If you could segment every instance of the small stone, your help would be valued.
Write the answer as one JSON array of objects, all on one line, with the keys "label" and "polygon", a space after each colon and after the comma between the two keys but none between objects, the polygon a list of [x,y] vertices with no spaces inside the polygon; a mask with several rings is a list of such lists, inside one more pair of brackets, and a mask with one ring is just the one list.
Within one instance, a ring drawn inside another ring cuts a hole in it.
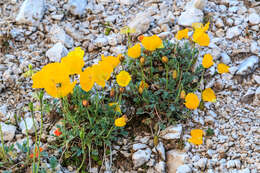
[{"label": "small stone", "polygon": [[252,43],[251,41],[250,50],[251,52],[255,54],[260,54],[260,48],[257,44],[257,42],[253,41]]},{"label": "small stone", "polygon": [[194,165],[199,168],[203,171],[206,169],[207,161],[209,159],[206,158],[202,158]]},{"label": "small stone", "polygon": [[150,157],[152,152],[150,148],[148,148],[144,150],[139,150],[132,155],[132,158],[135,169],[136,168],[141,166],[145,163],[149,161]]},{"label": "small stone", "polygon": [[136,151],[142,149],[144,149],[148,147],[146,144],[138,143],[137,144],[133,144],[133,150]]},{"label": "small stone", "polygon": [[184,161],[187,155],[186,156],[185,152],[176,150],[171,150],[167,152],[167,164],[168,172],[171,173],[175,173],[180,166],[183,165],[184,165]]},{"label": "small stone", "polygon": [[[26,127],[27,124],[27,129],[29,134],[31,134],[35,132],[35,129],[33,123],[33,119],[30,117],[26,117],[24,120],[23,118],[19,124],[19,126],[22,131],[22,133],[26,135],[27,134]],[[35,121],[36,131],[38,128],[38,124],[36,120]],[[26,121],[26,125],[25,124]]]},{"label": "small stone", "polygon": [[42,18],[44,14],[45,8],[45,0],[25,0],[19,10],[19,12],[15,20],[16,20],[17,23],[21,24],[23,23],[33,25],[39,25],[40,21]]},{"label": "small stone", "polygon": [[[191,167],[186,164],[183,165],[179,166],[177,169],[176,173],[188,173],[192,173],[192,169],[190,168]],[[176,172],[171,171],[173,172],[168,172],[170,173],[174,173]]]},{"label": "small stone", "polygon": [[46,56],[48,57],[50,61],[56,62],[60,62],[61,58],[67,55],[68,53],[68,51],[60,41],[59,43],[57,43],[51,48],[46,52]]},{"label": "small stone", "polygon": [[203,17],[204,15],[202,11],[196,8],[189,8],[189,9],[182,13],[180,17],[178,19],[178,24],[184,26],[192,26],[193,23],[201,23],[203,21]]},{"label": "small stone", "polygon": [[95,43],[94,41],[95,46],[99,47],[103,47],[108,45],[108,41],[106,37],[98,37],[97,39],[96,37]]},{"label": "small stone", "polygon": [[259,59],[257,56],[251,56],[249,57],[242,62],[239,66],[237,71],[236,72],[237,75],[247,75],[254,72],[254,70],[258,67]]},{"label": "small stone", "polygon": [[182,133],[182,126],[183,125],[179,124],[176,126],[170,126],[164,130],[163,129],[160,133],[160,136],[164,139],[168,140],[173,139],[179,139]]},{"label": "small stone", "polygon": [[198,9],[203,10],[205,6],[207,1],[205,0],[193,0],[192,3],[194,7]]},{"label": "small stone", "polygon": [[86,6],[87,6],[87,1],[85,0],[69,0],[68,5],[68,9],[70,12],[72,14],[76,16],[82,16],[84,14]]},{"label": "small stone", "polygon": [[50,31],[50,36],[51,34],[50,40],[51,38],[52,42],[56,43],[60,42],[64,44],[67,48],[72,48],[74,44],[74,42],[72,38],[68,35],[65,32],[62,28],[57,25],[53,25]]},{"label": "small stone", "polygon": [[252,25],[256,25],[260,23],[260,16],[256,13],[251,13],[248,18],[250,24]]},{"label": "small stone", "polygon": [[142,12],[138,13],[135,17],[135,18],[132,19],[128,25],[130,27],[128,28],[135,29],[136,33],[134,34],[138,35],[142,34],[148,30],[153,19],[151,16],[152,15],[148,12]]},{"label": "small stone", "polygon": [[155,170],[159,173],[165,173],[166,171],[166,165],[164,161],[161,161],[155,165]]},{"label": "small stone", "polygon": [[215,123],[215,119],[211,116],[206,116],[205,118],[205,122],[209,124],[214,124]]},{"label": "small stone", "polygon": [[231,59],[229,55],[225,52],[224,52],[222,53],[221,54],[221,60],[224,64],[228,64],[231,63]]},{"label": "small stone", "polygon": [[255,96],[259,99],[257,100],[260,100],[260,87],[258,87],[255,92]]},{"label": "small stone", "polygon": [[253,88],[249,88],[245,95],[243,97],[242,95],[241,102],[246,103],[251,103],[252,102],[254,98],[255,92]]},{"label": "small stone", "polygon": [[125,5],[132,5],[137,3],[137,0],[115,0],[119,3]]},{"label": "small stone", "polygon": [[0,115],[1,119],[5,118],[7,115],[7,105],[2,105],[0,108]]},{"label": "small stone", "polygon": [[229,160],[227,163],[227,168],[235,168],[236,164],[235,166],[235,161],[233,160]]},{"label": "small stone", "polygon": [[239,36],[240,35],[242,31],[238,26],[234,26],[234,27],[229,28],[226,33],[226,38],[231,39],[234,37]]},{"label": "small stone", "polygon": [[158,142],[160,143],[156,146],[156,149],[158,152],[161,158],[164,160],[166,159],[165,156],[165,150],[164,146],[162,142]]},{"label": "small stone", "polygon": [[232,26],[234,22],[233,19],[229,18],[228,19],[227,17],[226,22],[228,25],[228,26]]},{"label": "small stone", "polygon": [[118,39],[116,34],[112,34],[107,37],[109,45],[114,46],[116,46],[118,42],[117,41]]},{"label": "small stone", "polygon": [[3,136],[4,141],[12,141],[15,135],[16,129],[16,127],[12,125],[9,125],[2,122],[0,122],[1,124]]},{"label": "small stone", "polygon": [[217,18],[215,24],[217,27],[224,27],[224,24],[222,19],[221,18]]}]

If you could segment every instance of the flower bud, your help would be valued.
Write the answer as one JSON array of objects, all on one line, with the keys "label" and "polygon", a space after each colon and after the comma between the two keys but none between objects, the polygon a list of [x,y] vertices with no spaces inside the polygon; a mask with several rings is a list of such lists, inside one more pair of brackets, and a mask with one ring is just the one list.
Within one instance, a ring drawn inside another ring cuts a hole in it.
[{"label": "flower bud", "polygon": [[120,93],[123,93],[125,90],[125,88],[121,88],[119,89]]},{"label": "flower bud", "polygon": [[82,104],[85,108],[86,107],[89,105],[89,102],[86,100],[82,100]]},{"label": "flower bud", "polygon": [[141,65],[143,65],[145,62],[145,58],[143,57],[141,57],[140,60]]},{"label": "flower bud", "polygon": [[185,99],[186,95],[186,92],[183,90],[182,89],[180,96],[181,99]]},{"label": "flower bud", "polygon": [[110,96],[111,98],[114,97],[115,93],[115,91],[113,87],[110,92]]},{"label": "flower bud", "polygon": [[120,62],[123,62],[125,58],[122,54],[119,58]]},{"label": "flower bud", "polygon": [[168,58],[165,56],[162,57],[162,62],[164,63],[168,63]]},{"label": "flower bud", "polygon": [[173,80],[174,79],[178,78],[177,77],[177,71],[175,69],[172,73]]}]

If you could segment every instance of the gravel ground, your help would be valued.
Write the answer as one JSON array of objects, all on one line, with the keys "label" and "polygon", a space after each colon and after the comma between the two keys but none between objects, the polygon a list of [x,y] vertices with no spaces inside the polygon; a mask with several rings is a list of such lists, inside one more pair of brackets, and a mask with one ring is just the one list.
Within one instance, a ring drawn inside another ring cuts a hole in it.
[{"label": "gravel ground", "polygon": [[[126,38],[118,32],[125,25],[136,28],[136,36],[142,34],[156,34],[163,38],[172,39],[178,30],[194,22],[211,21],[211,25],[208,33],[211,39],[209,47],[201,49],[201,54],[209,53],[213,55],[215,63],[222,62],[230,66],[230,73],[221,75],[215,74],[216,66],[210,68],[207,73],[206,82],[202,87],[213,87],[217,96],[217,102],[205,105],[207,111],[194,111],[192,119],[181,125],[168,127],[160,136],[161,141],[157,147],[153,147],[153,141],[150,134],[143,134],[133,139],[123,139],[113,146],[114,153],[123,157],[128,163],[121,162],[123,166],[117,166],[115,156],[112,168],[113,172],[175,172],[183,173],[200,172],[214,173],[219,172],[246,173],[255,173],[260,172],[260,72],[259,66],[260,46],[260,36],[259,32],[260,22],[260,2],[255,0],[195,0],[191,1],[185,0],[88,0],[50,0],[1,0],[0,5],[0,114],[6,144],[16,143],[24,138],[24,124],[16,122],[14,115],[27,117],[30,126],[31,119],[26,108],[28,102],[33,100],[33,92],[31,88],[32,81],[22,76],[30,63],[37,70],[50,62],[57,61],[76,46],[81,46],[86,52],[85,61],[91,63],[102,54],[108,55],[121,53],[126,50]],[[205,138],[203,145],[196,147],[185,142],[184,150],[178,150],[175,142],[180,139],[187,141],[192,128],[213,129],[215,135]],[[60,172],[73,172],[73,166],[65,170],[60,168]],[[105,34],[108,23],[111,30],[110,35]],[[172,133],[172,138],[166,139],[164,135]],[[46,138],[51,134],[45,130]],[[94,167],[92,172],[99,171]],[[30,131],[34,131],[33,126]]]}]

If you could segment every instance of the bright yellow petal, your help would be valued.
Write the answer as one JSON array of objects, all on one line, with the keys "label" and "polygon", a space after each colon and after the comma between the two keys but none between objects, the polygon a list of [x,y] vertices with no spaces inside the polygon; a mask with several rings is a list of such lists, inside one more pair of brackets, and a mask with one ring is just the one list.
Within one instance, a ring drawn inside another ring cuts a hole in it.
[{"label": "bright yellow petal", "polygon": [[192,129],[191,132],[191,136],[194,137],[202,137],[204,133],[203,130],[199,129]]},{"label": "bright yellow petal", "polygon": [[213,59],[213,57],[209,54],[205,54],[202,61],[202,64],[204,68],[209,68],[210,67],[214,64]]},{"label": "bright yellow petal", "polygon": [[223,74],[224,73],[228,73],[229,71],[229,66],[225,65],[227,64],[220,63],[219,65],[218,63],[217,70],[218,68],[218,73]]},{"label": "bright yellow petal", "polygon": [[163,43],[161,39],[157,35],[153,35],[153,36],[144,37],[141,42],[145,49],[150,51],[154,51],[155,49],[160,48],[163,46]]},{"label": "bright yellow petal", "polygon": [[206,88],[202,93],[202,97],[203,101],[214,102],[216,102],[216,97],[214,91],[210,88]]},{"label": "bright yellow petal", "polygon": [[141,54],[141,47],[139,43],[136,44],[132,47],[128,49],[128,51],[127,55],[132,58],[138,58]]},{"label": "bright yellow petal", "polygon": [[175,37],[177,40],[180,40],[184,38],[188,38],[188,31],[189,31],[187,27],[186,29],[185,29],[178,31]]},{"label": "bright yellow petal", "polygon": [[129,83],[131,80],[131,76],[128,72],[124,71],[122,71],[116,76],[116,80],[119,86],[124,87],[126,87]]},{"label": "bright yellow petal", "polygon": [[184,103],[187,108],[190,109],[196,109],[199,105],[200,102],[198,97],[197,95],[193,93],[190,93],[186,95],[185,99],[185,103]]},{"label": "bright yellow petal", "polygon": [[120,127],[122,127],[126,125],[126,119],[123,117],[119,117],[121,118],[117,118],[115,121],[115,126]]},{"label": "bright yellow petal", "polygon": [[87,92],[91,90],[94,84],[94,78],[93,69],[90,67],[87,68],[83,71],[85,72],[80,73],[80,85],[83,90]]}]

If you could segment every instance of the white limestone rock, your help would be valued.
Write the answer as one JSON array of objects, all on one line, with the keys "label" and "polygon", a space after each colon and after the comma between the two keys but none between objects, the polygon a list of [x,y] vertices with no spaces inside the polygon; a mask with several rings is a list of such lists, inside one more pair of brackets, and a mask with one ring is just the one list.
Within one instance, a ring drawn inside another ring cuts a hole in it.
[{"label": "white limestone rock", "polygon": [[170,126],[164,130],[163,129],[160,133],[160,136],[164,139],[168,140],[173,139],[179,139],[181,137],[182,131],[182,126],[183,125],[179,124],[176,126]]},{"label": "white limestone rock", "polygon": [[239,36],[240,35],[242,31],[238,26],[234,26],[234,27],[229,28],[226,33],[226,38],[231,39],[234,37]]},{"label": "white limestone rock", "polygon": [[[186,164],[179,166],[177,169],[176,173],[192,173],[192,169],[190,168],[191,167]],[[168,172],[171,173],[175,173],[173,172]]]},{"label": "white limestone rock", "polygon": [[204,14],[203,13],[200,9],[194,8],[190,7],[192,8],[190,8],[183,12],[179,18],[178,19],[178,24],[184,26],[192,26],[193,23],[202,23]]},{"label": "white limestone rock", "polygon": [[150,157],[152,152],[150,148],[146,148],[145,150],[139,150],[132,155],[132,158],[135,169],[136,168],[141,166],[145,163],[149,161]]},{"label": "white limestone rock", "polygon": [[162,142],[159,142],[157,146],[156,145],[156,150],[157,150],[160,156],[163,160],[166,160],[165,151],[165,150],[164,146]]},{"label": "white limestone rock", "polygon": [[0,122],[1,124],[3,136],[4,141],[10,141],[14,138],[16,129],[16,127],[12,125],[6,124],[2,122]]},{"label": "white limestone rock", "polygon": [[28,24],[36,26],[39,25],[40,21],[43,17],[45,10],[45,0],[25,0],[20,8],[19,12],[15,20],[19,24]]},{"label": "white limestone rock", "polygon": [[50,61],[56,62],[60,62],[61,58],[67,55],[68,53],[68,51],[61,42],[56,43],[52,48],[51,48],[46,52],[46,56],[48,57]]},{"label": "white limestone rock", "polygon": [[256,25],[260,23],[260,18],[259,14],[255,13],[251,13],[248,18],[250,24],[252,25]]},{"label": "white limestone rock", "polygon": [[68,5],[67,3],[68,7],[67,7],[71,14],[75,15],[76,16],[82,16],[84,14],[87,4],[87,0],[69,0]]},{"label": "white limestone rock", "polygon": [[236,72],[237,75],[247,75],[253,72],[259,65],[259,58],[256,56],[251,56],[249,57],[242,62],[239,66],[237,71]]},{"label": "white limestone rock", "polygon": [[51,38],[50,36],[50,38],[52,42],[56,43],[60,42],[64,44],[67,48],[72,48],[74,44],[74,42],[72,38],[68,35],[66,33],[62,28],[57,25],[53,25],[50,31]]},{"label": "white limestone rock", "polygon": [[142,149],[144,149],[148,147],[146,144],[138,143],[134,144],[133,145],[133,150],[136,151]]}]

